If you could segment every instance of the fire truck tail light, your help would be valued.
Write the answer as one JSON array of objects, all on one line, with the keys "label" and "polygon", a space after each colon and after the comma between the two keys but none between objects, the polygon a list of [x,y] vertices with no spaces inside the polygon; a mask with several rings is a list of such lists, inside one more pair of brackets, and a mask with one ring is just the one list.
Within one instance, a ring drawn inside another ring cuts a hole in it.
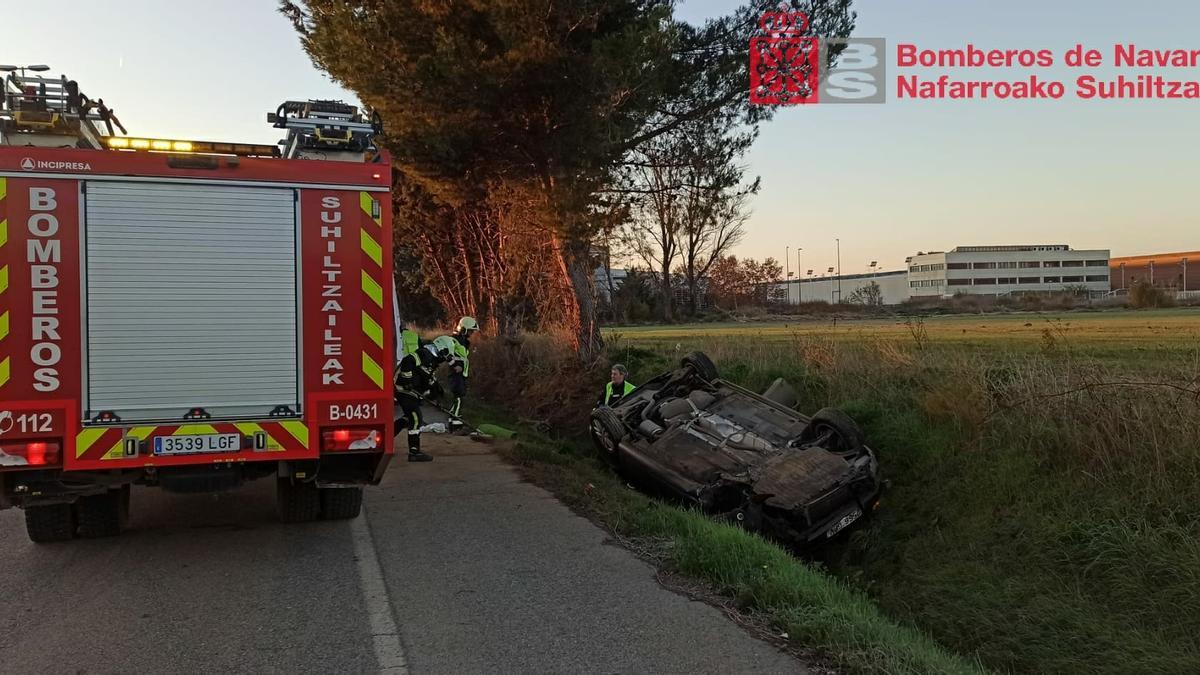
[{"label": "fire truck tail light", "polygon": [[37,466],[56,465],[61,462],[61,446],[59,442],[36,441],[6,443],[0,447],[0,466]]},{"label": "fire truck tail light", "polygon": [[356,427],[354,428],[346,428],[326,429],[321,431],[321,450],[325,452],[358,451],[382,450],[381,440],[382,436],[381,430],[377,427]]},{"label": "fire truck tail light", "polygon": [[26,449],[26,457],[31,465],[42,465],[46,464],[46,457],[48,444],[44,442],[32,442],[27,444]]}]

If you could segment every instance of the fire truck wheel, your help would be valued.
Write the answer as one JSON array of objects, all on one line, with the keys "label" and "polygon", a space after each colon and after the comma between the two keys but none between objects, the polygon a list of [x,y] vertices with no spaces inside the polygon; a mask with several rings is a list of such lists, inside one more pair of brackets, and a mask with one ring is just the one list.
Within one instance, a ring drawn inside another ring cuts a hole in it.
[{"label": "fire truck wheel", "polygon": [[321,508],[321,497],[319,489],[312,482],[295,482],[289,478],[280,478],[277,482],[277,506],[280,519],[286,523],[296,523],[313,521],[319,519]]},{"label": "fire truck wheel", "polygon": [[327,519],[333,520],[357,518],[360,513],[363,499],[363,488],[326,488],[320,490],[323,516]]},{"label": "fire truck wheel", "polygon": [[28,537],[35,543],[49,543],[69,540],[73,538],[75,533],[75,518],[73,509],[71,504],[53,504],[46,505],[26,507],[24,511]]},{"label": "fire truck wheel", "polygon": [[103,494],[80,497],[75,506],[80,536],[87,538],[109,537],[119,535],[122,529],[125,511],[124,498],[125,489],[108,490]]}]

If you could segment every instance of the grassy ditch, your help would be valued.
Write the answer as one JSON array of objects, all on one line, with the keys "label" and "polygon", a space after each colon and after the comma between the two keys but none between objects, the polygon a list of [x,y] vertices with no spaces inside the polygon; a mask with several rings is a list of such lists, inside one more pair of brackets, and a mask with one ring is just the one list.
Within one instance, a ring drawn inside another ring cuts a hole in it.
[{"label": "grassy ditch", "polygon": [[1061,673],[1200,673],[1200,494],[1200,313],[1139,313],[1059,319],[1013,317],[957,319],[920,326],[895,321],[877,327],[801,328],[756,338],[736,329],[725,333],[679,329],[623,335],[611,345],[611,357],[629,364],[637,381],[670,366],[679,351],[702,349],[712,356],[727,377],[757,389],[782,376],[799,386],[806,411],[833,404],[846,409],[863,425],[893,485],[872,527],[858,532],[827,560],[831,568],[869,593],[890,615],[913,621],[944,644],[1000,670]]},{"label": "grassy ditch", "polygon": [[[711,355],[727,378],[758,390],[782,376],[796,385],[808,413],[828,404],[844,408],[863,425],[893,485],[873,523],[827,553],[826,563],[848,586],[863,592],[894,621],[915,626],[956,652],[1001,671],[1064,673],[1200,673],[1200,485],[1200,312],[1184,311],[971,317],[855,322],[648,328],[610,333],[608,358],[628,365],[635,384],[674,365],[680,355],[697,348]],[[561,429],[581,429],[608,362],[585,373],[543,341],[533,339],[481,355],[480,372],[506,373],[493,390],[481,379],[481,391],[520,408],[519,416]],[[583,504],[617,532],[638,532],[648,536],[746,537],[738,532],[665,507],[631,508],[624,500],[640,500],[617,486]],[[772,586],[753,570],[715,553],[710,561],[699,553],[733,543],[706,541],[703,546],[673,545],[671,564],[690,570],[737,598],[761,599],[747,584]],[[606,469],[552,443],[526,440],[518,461],[563,472],[560,493],[570,502],[584,499],[580,481],[604,485]],[[831,643],[822,627],[787,631],[833,652],[848,652],[853,669],[884,667],[870,662],[871,630],[861,629],[851,644]],[[785,610],[771,616],[786,627]]]},{"label": "grassy ditch", "polygon": [[[856,590],[821,570],[797,560],[777,546],[739,528],[714,522],[701,514],[658,502],[630,489],[596,458],[584,438],[559,439],[524,426],[510,449],[502,450],[534,482],[550,490],[572,509],[599,522],[636,548],[654,549],[668,569],[699,582],[736,601],[737,606],[760,617],[797,644],[848,673],[979,673],[984,671],[968,660],[950,654],[921,632],[885,616],[862,591]],[[512,426],[515,420],[509,411],[476,403],[467,411],[471,420]]]}]

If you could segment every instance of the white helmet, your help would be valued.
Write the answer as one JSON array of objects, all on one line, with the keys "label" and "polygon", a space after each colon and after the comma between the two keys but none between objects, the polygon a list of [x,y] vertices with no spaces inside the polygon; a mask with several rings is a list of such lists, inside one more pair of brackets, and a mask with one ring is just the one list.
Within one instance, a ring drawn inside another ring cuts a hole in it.
[{"label": "white helmet", "polygon": [[459,319],[457,326],[457,330],[465,332],[476,331],[479,329],[477,321],[473,317],[465,316]]},{"label": "white helmet", "polygon": [[443,335],[436,338],[432,341],[431,345],[437,352],[440,359],[448,359],[454,352],[459,343],[451,337]]}]

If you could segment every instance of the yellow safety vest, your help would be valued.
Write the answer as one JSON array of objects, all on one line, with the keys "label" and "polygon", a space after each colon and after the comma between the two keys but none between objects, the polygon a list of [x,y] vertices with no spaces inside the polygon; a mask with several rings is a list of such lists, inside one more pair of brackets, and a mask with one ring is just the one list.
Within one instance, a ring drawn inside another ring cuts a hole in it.
[{"label": "yellow safety vest", "polygon": [[[604,402],[607,406],[613,397],[613,384],[611,381],[606,384]],[[632,384],[627,381],[623,382],[623,390],[622,397],[627,396],[636,388]]]},{"label": "yellow safety vest", "polygon": [[469,377],[469,352],[467,348],[455,339],[455,345],[454,356],[461,361],[463,369],[463,377]]},{"label": "yellow safety vest", "polygon": [[417,352],[419,348],[419,336],[415,331],[406,328],[401,331],[401,335],[403,354],[412,354]]}]

